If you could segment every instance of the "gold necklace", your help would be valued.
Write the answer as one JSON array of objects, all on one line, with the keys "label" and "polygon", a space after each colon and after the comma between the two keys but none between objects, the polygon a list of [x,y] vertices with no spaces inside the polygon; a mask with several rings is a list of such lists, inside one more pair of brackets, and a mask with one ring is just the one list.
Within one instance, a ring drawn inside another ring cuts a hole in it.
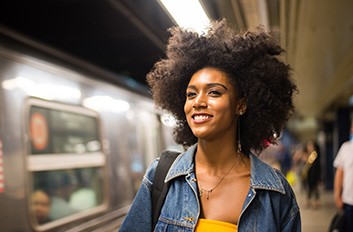
[{"label": "gold necklace", "polygon": [[230,172],[233,168],[238,162],[237,162],[239,159],[240,155],[239,153],[237,154],[238,156],[236,161],[232,166],[220,180],[214,187],[209,190],[202,188],[201,184],[199,183],[201,182],[198,182],[199,188],[199,190],[200,194],[199,192],[200,199],[202,197],[203,193],[206,193],[206,199],[209,200],[209,194],[212,193],[212,192],[223,180]]}]

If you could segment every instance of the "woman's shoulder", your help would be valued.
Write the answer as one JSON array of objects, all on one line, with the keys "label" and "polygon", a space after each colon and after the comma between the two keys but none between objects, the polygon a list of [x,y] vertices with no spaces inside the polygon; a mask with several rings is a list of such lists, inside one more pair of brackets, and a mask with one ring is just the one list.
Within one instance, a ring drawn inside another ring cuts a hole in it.
[{"label": "woman's shoulder", "polygon": [[146,171],[142,181],[144,183],[148,186],[152,186],[155,175],[156,169],[158,165],[160,158],[161,157],[157,157],[151,162]]},{"label": "woman's shoulder", "polygon": [[254,155],[252,155],[252,171],[253,183],[257,183],[264,189],[274,190],[283,194],[285,194],[289,192],[292,192],[292,189],[289,183],[286,178],[280,170],[274,167],[263,161],[258,157]]},{"label": "woman's shoulder", "polygon": [[344,142],[341,146],[340,150],[345,151],[349,151],[350,153],[353,149],[353,142],[351,141],[348,141]]}]

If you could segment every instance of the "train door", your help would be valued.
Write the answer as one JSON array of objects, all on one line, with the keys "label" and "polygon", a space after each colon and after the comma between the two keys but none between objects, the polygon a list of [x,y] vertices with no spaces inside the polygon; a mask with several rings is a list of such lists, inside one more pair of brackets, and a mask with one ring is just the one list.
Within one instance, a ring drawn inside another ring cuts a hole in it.
[{"label": "train door", "polygon": [[28,106],[28,112],[26,120],[28,125],[27,129],[29,137],[28,150],[28,190],[29,194],[28,207],[32,225],[37,230],[44,231],[55,227],[68,228],[72,227],[78,220],[101,212],[107,208],[107,187],[105,182],[106,176],[105,168],[106,164],[105,156],[102,151],[98,116],[95,112],[82,107],[78,107],[30,98]]}]

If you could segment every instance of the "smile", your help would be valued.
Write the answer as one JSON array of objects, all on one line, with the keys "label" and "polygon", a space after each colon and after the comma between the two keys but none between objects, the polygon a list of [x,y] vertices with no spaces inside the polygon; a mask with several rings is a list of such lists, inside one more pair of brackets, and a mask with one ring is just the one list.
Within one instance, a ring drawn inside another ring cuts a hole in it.
[{"label": "smile", "polygon": [[208,120],[213,117],[211,115],[207,115],[203,114],[201,115],[193,115],[192,117],[194,120],[194,122],[203,122]]}]

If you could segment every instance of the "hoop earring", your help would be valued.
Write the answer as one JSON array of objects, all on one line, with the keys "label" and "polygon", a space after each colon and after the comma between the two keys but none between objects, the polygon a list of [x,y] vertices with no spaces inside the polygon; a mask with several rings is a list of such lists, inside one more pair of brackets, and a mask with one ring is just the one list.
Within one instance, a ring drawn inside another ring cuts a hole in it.
[{"label": "hoop earring", "polygon": [[[237,150],[238,154],[242,151],[241,146],[240,131],[240,117],[239,115],[237,122],[238,120],[237,131]],[[240,112],[240,115],[244,114],[242,113],[244,112]]]}]

